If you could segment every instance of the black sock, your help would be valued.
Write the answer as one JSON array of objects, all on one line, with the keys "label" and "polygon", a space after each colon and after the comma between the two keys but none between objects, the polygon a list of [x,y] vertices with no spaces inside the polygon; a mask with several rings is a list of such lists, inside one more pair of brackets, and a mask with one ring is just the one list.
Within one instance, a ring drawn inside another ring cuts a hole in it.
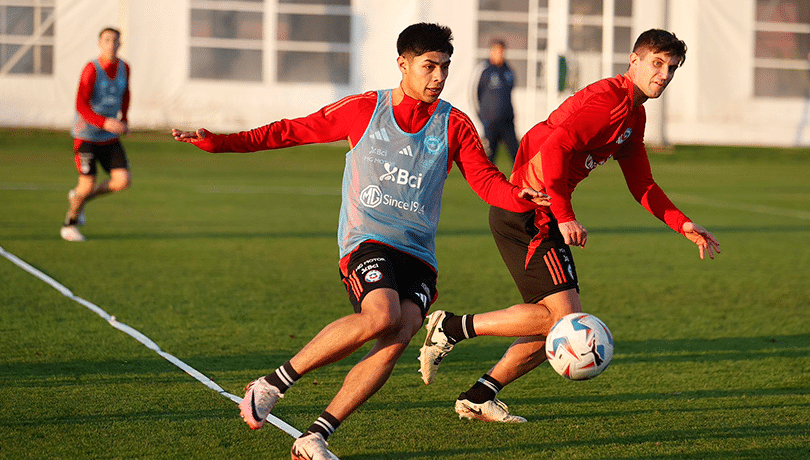
[{"label": "black sock", "polygon": [[490,400],[494,400],[498,392],[502,390],[503,386],[501,383],[487,374],[485,374],[466,392],[461,394],[458,399],[466,399],[476,404],[480,404]]},{"label": "black sock", "polygon": [[307,431],[307,433],[320,433],[325,440],[337,429],[341,422],[325,410],[318,419],[311,425]]},{"label": "black sock", "polygon": [[264,377],[267,382],[277,387],[282,394],[286,392],[301,376],[294,370],[289,361],[277,369],[272,373]]},{"label": "black sock", "polygon": [[456,316],[448,312],[442,326],[444,333],[451,344],[455,344],[465,339],[472,338],[477,336],[474,330],[473,323],[473,315],[471,314],[459,316]]}]

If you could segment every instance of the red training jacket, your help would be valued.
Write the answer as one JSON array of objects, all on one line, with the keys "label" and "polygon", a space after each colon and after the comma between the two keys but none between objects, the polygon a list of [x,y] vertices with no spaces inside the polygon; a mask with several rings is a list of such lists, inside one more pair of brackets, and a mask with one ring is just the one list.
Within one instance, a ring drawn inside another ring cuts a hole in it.
[{"label": "red training jacket", "polygon": [[612,157],[618,161],[630,191],[637,201],[676,232],[683,234],[682,225],[689,220],[669,199],[653,179],[649,161],[643,139],[646,122],[646,113],[643,106],[633,107],[634,84],[628,78],[620,75],[593,83],[571,96],[544,121],[534,126],[522,139],[510,181],[520,186],[530,187],[550,195],[551,207],[537,208],[535,222],[540,232],[536,238],[546,238],[552,215],[560,223],[576,220],[571,201],[573,190],[591,171]]},{"label": "red training jacket", "polygon": [[[200,148],[210,152],[253,152],[309,144],[348,140],[353,148],[366,131],[376,105],[376,92],[367,92],[362,94],[348,96],[305,117],[293,119],[284,119],[252,130],[226,135],[214,134],[207,131],[203,140],[194,144]],[[462,111],[452,107],[449,117],[448,130],[448,173],[454,161],[473,190],[487,203],[516,212],[523,212],[535,209],[536,205],[517,196],[522,188],[511,184],[506,178],[487,158],[473,123]],[[407,96],[399,104],[394,105],[394,116],[400,128],[409,133],[416,133],[424,126],[438,105],[438,101],[430,105]]]}]

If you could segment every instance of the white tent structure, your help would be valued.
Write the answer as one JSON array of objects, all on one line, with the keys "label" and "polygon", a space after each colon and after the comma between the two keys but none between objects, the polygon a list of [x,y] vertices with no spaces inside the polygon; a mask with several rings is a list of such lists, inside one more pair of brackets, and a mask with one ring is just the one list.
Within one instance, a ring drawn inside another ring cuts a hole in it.
[{"label": "white tent structure", "polygon": [[132,65],[130,122],[133,129],[195,128],[203,126],[219,132],[247,129],[279,119],[306,115],[345,95],[397,85],[400,77],[395,64],[397,34],[409,24],[422,21],[442,23],[453,28],[455,49],[450,79],[442,97],[474,117],[470,85],[476,65],[485,58],[491,38],[507,40],[507,59],[517,71],[519,87],[514,94],[518,131],[525,132],[575,90],[599,78],[623,72],[634,38],[649,27],[673,31],[688,44],[687,60],[660,101],[648,101],[648,142],[655,144],[684,143],[781,146],[810,145],[810,80],[810,1],[806,0],[396,0],[0,0],[0,127],[68,128],[72,121],[79,75],[84,64],[97,55],[98,32],[108,25],[123,31],[121,56]]}]

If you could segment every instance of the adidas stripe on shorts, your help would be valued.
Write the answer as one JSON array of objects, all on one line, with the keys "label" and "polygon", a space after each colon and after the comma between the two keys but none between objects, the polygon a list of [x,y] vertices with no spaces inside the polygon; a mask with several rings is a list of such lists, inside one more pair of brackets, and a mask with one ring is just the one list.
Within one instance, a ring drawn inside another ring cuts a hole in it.
[{"label": "adidas stripe on shorts", "polygon": [[571,250],[565,243],[562,235],[559,231],[556,221],[552,221],[549,226],[549,236],[542,241],[527,261],[532,240],[538,231],[534,223],[534,211],[516,213],[492,206],[490,210],[490,227],[500,253],[526,303],[536,303],[549,295],[571,289],[579,290],[577,274]]}]

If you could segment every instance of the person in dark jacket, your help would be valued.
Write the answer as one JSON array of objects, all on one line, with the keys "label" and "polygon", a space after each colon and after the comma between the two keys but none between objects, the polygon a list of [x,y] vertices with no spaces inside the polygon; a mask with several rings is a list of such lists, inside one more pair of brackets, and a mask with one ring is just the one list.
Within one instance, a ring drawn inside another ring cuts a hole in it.
[{"label": "person in dark jacket", "polygon": [[515,77],[514,73],[505,60],[506,43],[501,40],[494,40],[490,48],[490,56],[489,61],[480,74],[476,88],[476,97],[478,113],[484,129],[484,143],[489,161],[494,162],[499,145],[502,141],[506,146],[513,164],[519,145],[514,126],[514,112],[511,99],[511,94],[515,84]]}]

